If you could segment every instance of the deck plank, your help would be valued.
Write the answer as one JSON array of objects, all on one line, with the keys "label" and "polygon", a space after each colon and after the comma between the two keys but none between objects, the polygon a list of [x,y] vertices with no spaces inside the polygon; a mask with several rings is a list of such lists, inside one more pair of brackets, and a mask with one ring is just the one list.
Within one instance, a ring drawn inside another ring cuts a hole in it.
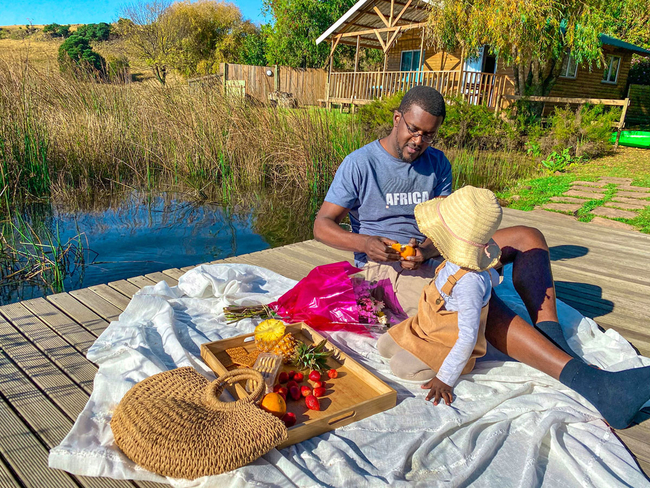
[{"label": "deck plank", "polygon": [[170,276],[162,272],[158,272],[154,273],[150,273],[144,276],[156,283],[164,281],[171,287],[178,285],[178,281]]},{"label": "deck plank", "polygon": [[120,280],[116,281],[110,282],[107,284],[112,288],[118,291],[128,298],[132,298],[135,293],[141,289],[141,288],[131,283],[126,280]]},{"label": "deck plank", "polygon": [[119,316],[123,310],[110,303],[89,289],[80,289],[69,292],[71,295],[108,322],[118,320]]},{"label": "deck plank", "polygon": [[67,342],[79,352],[85,356],[89,347],[93,344],[97,337],[88,331],[71,318],[64,314],[52,304],[42,298],[39,298],[21,302],[26,308],[58,334]]},{"label": "deck plank", "polygon": [[[9,359],[4,353],[0,351],[0,381],[1,389],[5,398],[12,406],[13,410],[19,414],[22,420],[28,427],[30,434],[38,437],[41,443],[50,449],[58,445],[67,434],[72,427],[74,419],[67,416],[52,403]],[[126,488],[133,485],[125,481],[108,480],[104,478],[78,477],[79,482],[84,486],[91,488],[112,487],[119,487]]]},{"label": "deck plank", "polygon": [[67,293],[62,293],[46,297],[48,301],[54,305],[64,313],[72,318],[94,335],[99,336],[108,325],[108,322],[95,313],[75,298]]},{"label": "deck plank", "polygon": [[0,488],[21,488],[21,485],[17,479],[12,473],[9,467],[0,459]]},{"label": "deck plank", "polygon": [[93,382],[97,367],[88,360],[68,343],[55,333],[20,303],[14,303],[0,308],[0,313],[18,330],[28,338],[31,347],[35,347],[73,379],[88,393],[92,392]]},{"label": "deck plank", "polygon": [[130,301],[131,298],[126,296],[117,290],[107,285],[97,285],[89,287],[89,289],[108,302],[113,305],[120,310],[124,310]]},{"label": "deck plank", "polygon": [[0,452],[13,471],[17,473],[25,486],[32,487],[78,488],[78,486],[68,474],[62,471],[47,468],[48,451],[29,430],[29,429],[13,411],[6,401],[0,397]]},{"label": "deck plank", "polygon": [[145,287],[146,286],[152,286],[156,284],[154,281],[149,279],[144,276],[138,276],[130,278],[127,281],[131,283],[141,289]]},{"label": "deck plank", "polygon": [[172,268],[162,271],[162,273],[173,278],[177,281],[184,273],[184,272],[177,268]]}]

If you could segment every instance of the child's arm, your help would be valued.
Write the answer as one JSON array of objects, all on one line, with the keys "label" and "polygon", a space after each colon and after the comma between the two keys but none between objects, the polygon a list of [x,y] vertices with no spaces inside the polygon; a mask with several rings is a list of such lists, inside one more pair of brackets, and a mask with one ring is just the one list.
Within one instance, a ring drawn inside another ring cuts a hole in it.
[{"label": "child's arm", "polygon": [[[447,400],[444,394],[453,392],[453,387],[456,383],[472,353],[477,341],[480,321],[480,316],[485,294],[490,286],[478,273],[468,273],[455,286],[452,293],[458,307],[458,339],[446,357],[434,380],[423,386],[423,388],[432,388],[426,400],[434,396],[439,399],[439,393],[448,405],[452,402]],[[433,404],[438,404],[436,399]]]}]

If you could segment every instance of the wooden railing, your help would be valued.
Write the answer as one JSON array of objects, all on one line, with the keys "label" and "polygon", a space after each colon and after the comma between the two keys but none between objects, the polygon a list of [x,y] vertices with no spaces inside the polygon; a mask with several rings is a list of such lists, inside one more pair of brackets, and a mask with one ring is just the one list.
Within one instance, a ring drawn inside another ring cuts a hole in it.
[{"label": "wooden railing", "polygon": [[491,73],[471,72],[464,72],[456,71],[399,71],[385,72],[346,72],[332,73],[330,78],[328,100],[335,103],[345,102],[352,103],[366,103],[377,98],[390,96],[400,91],[407,91],[414,86],[419,85],[431,86],[439,91],[445,96],[459,96],[473,104],[485,104],[492,108],[497,106],[497,98],[505,93],[507,79],[505,75],[499,75]]}]

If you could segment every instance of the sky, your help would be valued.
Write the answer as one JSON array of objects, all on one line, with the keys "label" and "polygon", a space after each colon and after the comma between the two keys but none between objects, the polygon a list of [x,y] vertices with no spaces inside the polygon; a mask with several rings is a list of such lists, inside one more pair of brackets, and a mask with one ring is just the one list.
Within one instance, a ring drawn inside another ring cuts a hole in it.
[{"label": "sky", "polygon": [[[0,0],[0,26],[15,25],[24,25],[30,22],[35,25],[52,23],[65,24],[76,24],[106,22],[117,21],[121,8],[126,4],[134,2],[130,0]],[[261,11],[263,0],[229,0],[240,8],[245,19],[249,19],[258,24],[267,22]]]}]

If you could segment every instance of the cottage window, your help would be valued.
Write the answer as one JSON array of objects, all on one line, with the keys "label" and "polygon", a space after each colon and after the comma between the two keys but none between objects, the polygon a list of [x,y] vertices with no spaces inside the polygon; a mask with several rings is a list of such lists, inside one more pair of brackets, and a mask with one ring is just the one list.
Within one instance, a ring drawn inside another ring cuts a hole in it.
[{"label": "cottage window", "polygon": [[569,52],[564,58],[561,70],[560,77],[567,78],[575,79],[577,75],[577,65],[576,61]]},{"label": "cottage window", "polygon": [[621,57],[609,55],[607,58],[602,82],[616,84],[620,65]]},{"label": "cottage window", "polygon": [[420,50],[412,50],[408,51],[401,51],[401,58],[400,71],[415,71],[419,70],[420,64]]}]

